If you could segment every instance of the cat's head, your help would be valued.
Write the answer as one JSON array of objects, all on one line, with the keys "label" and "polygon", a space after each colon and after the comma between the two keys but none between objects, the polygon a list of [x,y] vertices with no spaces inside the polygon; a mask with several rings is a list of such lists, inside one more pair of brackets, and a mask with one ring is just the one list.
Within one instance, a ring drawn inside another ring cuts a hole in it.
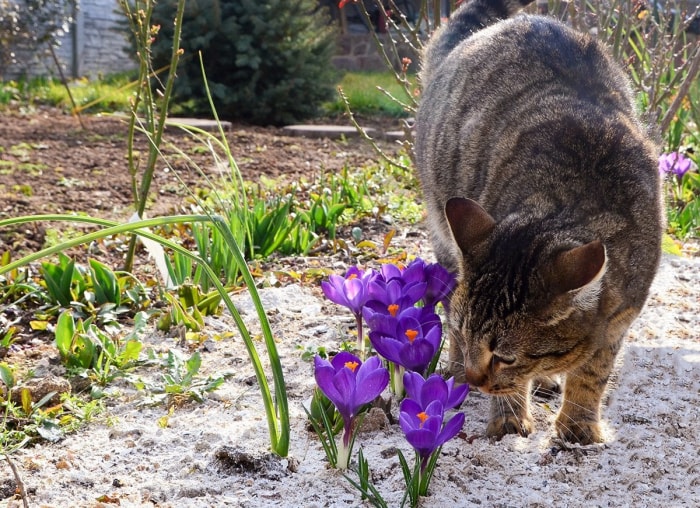
[{"label": "cat's head", "polygon": [[458,377],[488,393],[509,394],[532,378],[569,370],[585,361],[596,347],[596,338],[602,336],[601,324],[595,319],[607,263],[605,247],[597,240],[582,244],[551,237],[515,220],[498,223],[474,200],[453,197],[445,206],[446,217],[456,242],[462,252],[460,281],[451,299],[449,317],[449,338],[457,344],[463,355],[463,362]]}]

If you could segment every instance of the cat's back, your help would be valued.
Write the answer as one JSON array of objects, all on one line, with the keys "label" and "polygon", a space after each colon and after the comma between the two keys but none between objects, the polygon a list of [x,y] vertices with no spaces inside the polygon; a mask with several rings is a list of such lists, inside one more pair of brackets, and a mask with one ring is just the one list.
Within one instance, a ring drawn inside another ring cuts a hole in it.
[{"label": "cat's back", "polygon": [[431,38],[424,52],[421,64],[421,82],[426,93],[430,95],[434,76],[451,76],[451,79],[483,84],[487,82],[492,90],[516,87],[534,80],[543,84],[554,78],[560,83],[570,78],[577,78],[571,85],[604,82],[610,86],[622,88],[629,93],[626,76],[609,56],[601,43],[591,36],[577,31],[554,19],[542,16],[520,14],[513,18],[502,20],[495,24],[471,33],[466,37],[458,23],[450,23]]},{"label": "cat's back", "polygon": [[[527,171],[533,177],[549,175],[538,171],[537,163],[564,165],[565,160],[541,157],[545,152],[571,155],[579,161],[559,168],[560,180],[568,179],[567,173],[579,171],[583,162],[591,170],[595,165],[589,163],[596,152],[606,151],[612,138],[617,138],[620,148],[638,146],[646,169],[654,148],[646,141],[647,133],[637,117],[629,82],[622,70],[598,41],[555,20],[540,16],[520,15],[496,23],[456,40],[459,23],[451,23],[430,42],[425,52],[421,77],[424,88],[416,119],[416,150],[417,166],[430,195],[434,187],[440,207],[449,193],[480,199],[494,173],[498,173],[504,183],[508,173],[520,175]],[[613,181],[621,176],[604,173],[601,177]],[[626,163],[618,171],[639,171]]]}]

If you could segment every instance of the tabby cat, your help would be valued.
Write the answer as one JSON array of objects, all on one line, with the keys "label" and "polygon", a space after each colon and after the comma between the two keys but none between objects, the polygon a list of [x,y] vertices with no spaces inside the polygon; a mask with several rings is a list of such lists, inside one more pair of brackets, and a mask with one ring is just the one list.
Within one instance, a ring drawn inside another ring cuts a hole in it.
[{"label": "tabby cat", "polygon": [[467,0],[453,15],[445,27],[431,38],[424,52],[420,77],[424,89],[416,119],[416,160],[427,209],[434,250],[439,261],[459,272],[460,281],[451,298],[448,318],[451,368],[457,378],[493,396],[487,435],[498,438],[509,433],[530,434],[534,425],[528,408],[533,379],[560,373],[565,376],[562,405],[554,426],[560,439],[585,444],[604,440],[599,425],[601,400],[627,328],[642,309],[659,261],[663,224],[656,148],[635,112],[634,100],[627,78],[600,42],[547,17],[515,14],[532,0]]}]

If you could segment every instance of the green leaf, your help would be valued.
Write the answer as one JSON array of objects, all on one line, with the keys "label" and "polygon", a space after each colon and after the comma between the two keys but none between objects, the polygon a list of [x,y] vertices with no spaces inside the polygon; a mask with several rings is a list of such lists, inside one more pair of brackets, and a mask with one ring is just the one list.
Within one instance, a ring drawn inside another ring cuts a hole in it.
[{"label": "green leaf", "polygon": [[71,346],[74,334],[75,334],[75,323],[72,315],[70,311],[64,311],[59,316],[55,330],[55,342],[58,350],[65,362],[71,353]]},{"label": "green leaf", "polygon": [[60,305],[65,308],[70,306],[71,299],[70,286],[72,277],[68,277],[67,288],[64,276],[65,272],[59,265],[55,265],[51,263],[46,262],[41,264],[41,270],[51,301]]},{"label": "green leaf", "polygon": [[143,347],[143,344],[137,340],[129,340],[126,344],[122,352],[119,356],[120,364],[122,366],[127,363],[137,361],[140,353]]},{"label": "green leaf", "polygon": [[14,387],[15,383],[14,375],[12,371],[8,365],[4,362],[0,364],[0,380],[4,383],[6,387],[8,392]]},{"label": "green leaf", "polygon": [[52,391],[43,396],[37,403],[33,405],[33,409],[37,409],[42,407],[46,405],[57,393],[56,391]]},{"label": "green leaf", "polygon": [[93,286],[95,293],[97,305],[102,305],[108,303],[112,303],[118,306],[121,302],[121,295],[120,288],[117,277],[111,269],[104,264],[94,259],[90,259],[89,263],[93,279]]},{"label": "green leaf", "polygon": [[198,373],[201,366],[201,356],[199,352],[195,352],[186,362],[187,373],[191,378]]}]

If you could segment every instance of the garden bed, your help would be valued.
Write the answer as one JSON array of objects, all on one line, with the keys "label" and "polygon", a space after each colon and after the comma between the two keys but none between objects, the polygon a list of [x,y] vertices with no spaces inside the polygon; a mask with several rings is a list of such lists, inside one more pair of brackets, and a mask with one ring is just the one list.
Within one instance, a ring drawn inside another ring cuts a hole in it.
[{"label": "garden bed", "polygon": [[[320,443],[309,429],[302,407],[313,389],[313,365],[302,353],[323,348],[334,352],[342,341],[349,340],[354,319],[342,309],[322,297],[317,277],[285,278],[280,274],[330,271],[341,273],[356,260],[352,251],[325,250],[307,257],[273,259],[259,266],[266,282],[260,291],[277,341],[287,384],[292,431],[289,457],[281,459],[269,453],[269,436],[259,392],[244,345],[230,316],[207,317],[201,344],[149,328],[142,341],[157,353],[198,350],[202,358],[201,376],[226,376],[226,382],[201,403],[183,400],[178,405],[149,405],[144,393],[122,379],[108,386],[107,411],[58,442],[27,447],[12,455],[33,506],[230,506],[253,507],[280,506],[326,507],[363,505],[358,494],[340,472],[328,468]],[[489,399],[474,391],[465,401],[466,424],[458,438],[445,444],[424,506],[626,506],[685,505],[700,497],[699,435],[696,429],[700,416],[700,259],[691,255],[681,258],[665,255],[647,307],[629,332],[604,409],[608,440],[604,445],[568,447],[552,438],[551,427],[559,400],[538,400],[535,406],[536,432],[528,438],[509,436],[496,443],[484,437]],[[131,214],[130,182],[126,167],[125,125],[120,119],[88,117],[86,131],[72,118],[51,113],[0,117],[0,184],[2,216],[75,211],[126,221]],[[234,126],[229,134],[233,151],[245,179],[256,180],[261,176],[311,179],[317,174],[376,161],[375,153],[359,140],[339,141],[285,137],[279,130]],[[396,421],[396,403],[387,417],[380,413],[359,436],[355,448],[363,447],[376,486],[391,507],[400,505],[404,487],[396,449],[411,453]],[[26,317],[13,351],[1,361],[31,369],[36,377],[65,374],[49,334],[31,331]],[[424,225],[395,224],[378,217],[361,223],[365,236],[379,246],[392,227],[398,231],[391,244],[409,256],[432,257]],[[188,196],[171,171],[157,173],[149,216],[183,210]],[[50,230],[45,226],[0,233],[1,251],[25,252],[45,244]],[[0,496],[5,506],[20,506],[10,468],[4,462],[0,472]],[[177,146],[215,173],[216,169],[189,139],[172,133]],[[254,335],[259,332],[256,316],[248,297],[240,293],[235,300]],[[173,167],[191,189],[203,184],[199,174],[184,164]],[[157,382],[162,371],[150,366],[136,371],[145,384]],[[118,263],[120,252],[105,248],[97,254],[105,263]],[[382,253],[380,248],[362,260],[377,268]],[[151,264],[144,254],[139,259],[139,270],[146,273]],[[339,237],[351,242],[350,228],[339,231]]]}]

